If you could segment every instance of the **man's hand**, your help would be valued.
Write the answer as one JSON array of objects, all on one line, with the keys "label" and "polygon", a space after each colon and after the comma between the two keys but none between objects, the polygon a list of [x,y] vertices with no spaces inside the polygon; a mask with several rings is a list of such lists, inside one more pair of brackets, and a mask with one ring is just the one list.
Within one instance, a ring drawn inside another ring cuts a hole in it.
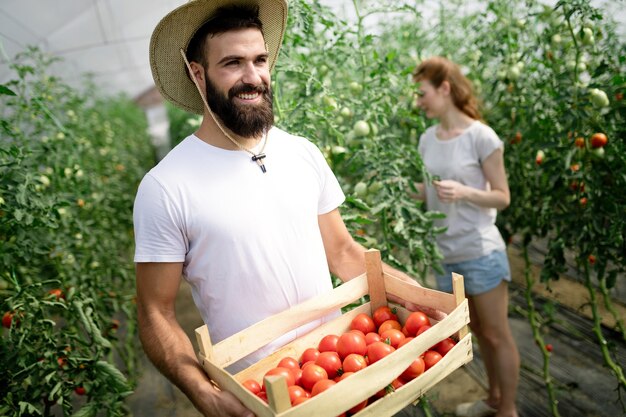
[{"label": "man's hand", "polygon": [[205,396],[204,398],[196,399],[195,406],[205,417],[255,417],[255,414],[248,410],[232,393],[225,391],[221,391],[215,388],[211,387],[212,393]]}]

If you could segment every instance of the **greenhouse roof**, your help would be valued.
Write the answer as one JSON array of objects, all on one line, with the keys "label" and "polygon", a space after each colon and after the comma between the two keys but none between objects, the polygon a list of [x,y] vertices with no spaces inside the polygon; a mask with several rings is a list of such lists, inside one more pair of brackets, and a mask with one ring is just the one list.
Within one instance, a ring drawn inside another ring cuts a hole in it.
[{"label": "greenhouse roof", "polygon": [[63,58],[49,69],[52,73],[61,77],[71,85],[80,83],[81,74],[91,73],[94,82],[109,93],[125,92],[133,98],[153,86],[148,57],[148,45],[153,28],[163,16],[187,0],[153,0],[147,1],[131,0],[64,0],[60,1],[22,0],[2,0],[0,7],[0,84],[11,79],[9,60],[29,46],[38,46],[41,50]]}]

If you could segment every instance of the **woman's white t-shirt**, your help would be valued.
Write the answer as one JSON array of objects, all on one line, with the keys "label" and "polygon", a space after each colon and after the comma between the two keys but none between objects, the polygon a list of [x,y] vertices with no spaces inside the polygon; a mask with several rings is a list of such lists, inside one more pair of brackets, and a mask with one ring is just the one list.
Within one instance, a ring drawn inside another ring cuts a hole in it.
[{"label": "woman's white t-shirt", "polygon": [[[482,162],[497,149],[503,148],[503,143],[492,129],[479,121],[475,121],[458,136],[445,140],[439,139],[436,134],[436,126],[431,126],[421,135],[418,150],[429,173],[443,180],[449,179],[477,189],[487,190],[489,186],[482,169]],[[448,228],[445,232],[437,236],[437,242],[446,263],[454,263],[478,258],[496,250],[505,250],[505,244],[495,224],[497,210],[483,207],[464,201],[444,203],[438,199],[436,191],[430,182],[425,182],[425,192],[427,210],[443,212],[447,218],[435,220],[436,226]]]},{"label": "woman's white t-shirt", "polygon": [[[215,343],[266,318],[315,296],[333,290],[317,217],[336,209],[345,198],[338,182],[318,148],[306,139],[291,135],[277,128],[271,128],[264,151],[267,172],[263,173],[247,152],[221,149],[210,145],[193,135],[186,138],[144,177],[139,187],[134,208],[134,222],[136,243],[135,262],[183,262],[183,276],[191,285],[194,301]],[[250,365],[319,323],[315,322],[289,334],[229,369],[233,373]]]}]

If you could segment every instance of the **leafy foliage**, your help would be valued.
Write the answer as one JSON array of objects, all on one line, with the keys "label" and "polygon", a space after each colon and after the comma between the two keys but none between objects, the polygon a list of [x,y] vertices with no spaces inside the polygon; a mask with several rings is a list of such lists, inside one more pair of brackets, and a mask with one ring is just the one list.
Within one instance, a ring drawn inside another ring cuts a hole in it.
[{"label": "leafy foliage", "polygon": [[120,366],[132,376],[135,365],[135,338],[134,285],[132,263],[132,206],[138,181],[153,162],[144,114],[129,99],[122,97],[100,98],[92,87],[81,93],[45,72],[52,59],[31,48],[11,62],[16,77],[1,87],[0,181],[0,312],[14,316],[0,338],[0,414],[10,416],[51,415],[61,408],[64,414],[95,415],[97,411],[110,415],[125,415],[123,400],[131,392],[132,384],[116,367]]}]

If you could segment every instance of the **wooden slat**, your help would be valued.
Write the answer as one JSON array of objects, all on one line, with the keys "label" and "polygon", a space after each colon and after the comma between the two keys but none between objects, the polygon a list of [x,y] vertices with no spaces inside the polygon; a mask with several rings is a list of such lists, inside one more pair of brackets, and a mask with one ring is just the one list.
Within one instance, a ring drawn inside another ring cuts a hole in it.
[{"label": "wooden slat", "polygon": [[365,275],[362,275],[347,282],[333,290],[331,294],[324,294],[313,298],[275,315],[263,320],[244,330],[235,334],[213,346],[215,360],[218,365],[225,367],[246,356],[289,332],[303,325],[326,316],[355,301],[367,294],[367,284]]},{"label": "wooden slat", "polygon": [[264,379],[269,405],[272,410],[276,413],[280,413],[291,408],[291,403],[286,380],[284,376],[271,375],[266,377]]},{"label": "wooden slat", "polygon": [[356,417],[388,417],[403,409],[408,404],[418,399],[431,388],[455,370],[472,359],[472,352],[471,337],[467,336],[458,343],[435,365],[417,378],[404,385],[394,392],[385,396],[354,415]]},{"label": "wooden slat", "polygon": [[[462,275],[452,272],[452,282],[454,299],[457,306],[461,304],[465,298],[464,283],[464,279]],[[464,326],[456,335],[459,340],[465,337],[469,332],[468,326]]]},{"label": "wooden slat", "polygon": [[227,372],[223,369],[207,359],[200,354],[199,357],[201,365],[212,380],[218,385],[220,389],[230,392],[236,397],[249,409],[254,413],[256,417],[274,417],[275,415],[265,403],[258,397],[249,391],[239,383]]},{"label": "wooden slat", "polygon": [[418,286],[396,277],[388,273],[384,273],[385,287],[388,293],[399,297],[414,304],[440,310],[445,313],[449,313],[457,307],[454,295],[452,294]]},{"label": "wooden slat", "polygon": [[199,350],[202,355],[208,359],[214,361],[213,348],[208,330],[208,327],[205,325],[196,329],[195,331],[197,342],[199,346]]},{"label": "wooden slat", "polygon": [[369,294],[371,306],[371,315],[379,307],[387,305],[387,297],[385,287],[385,283],[383,275],[380,251],[371,249],[365,252],[365,261],[367,280],[369,288]]},{"label": "wooden slat", "polygon": [[276,366],[280,359],[286,356],[291,356],[297,359],[306,348],[312,347],[316,347],[323,336],[330,334],[335,334],[339,335],[348,330],[351,321],[358,313],[367,313],[371,310],[368,302],[346,313],[332,321],[324,324],[279,349],[272,354],[237,374],[236,377],[238,381],[243,381],[250,378],[260,380],[268,369]]}]

